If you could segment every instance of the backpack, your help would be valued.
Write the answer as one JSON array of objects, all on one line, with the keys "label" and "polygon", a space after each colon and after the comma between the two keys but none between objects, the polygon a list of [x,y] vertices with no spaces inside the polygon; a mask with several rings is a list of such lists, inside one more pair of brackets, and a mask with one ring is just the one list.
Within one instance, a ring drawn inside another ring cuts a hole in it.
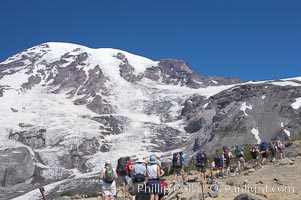
[{"label": "backpack", "polygon": [[218,155],[214,157],[215,166],[216,165],[223,166],[223,157]]},{"label": "backpack", "polygon": [[258,148],[256,145],[252,145],[250,149],[251,152],[256,152]]},{"label": "backpack", "polygon": [[207,160],[207,156],[203,153],[198,153],[196,156],[196,160],[198,164],[206,164]]},{"label": "backpack", "polygon": [[276,147],[273,143],[269,143],[269,150],[273,153],[275,153],[276,149]]},{"label": "backpack", "polygon": [[114,180],[114,171],[112,167],[110,166],[108,166],[104,169],[106,169],[105,172],[104,177],[104,181],[107,183],[112,183]]},{"label": "backpack", "polygon": [[281,151],[285,149],[285,147],[282,143],[278,145],[277,143],[277,149]]},{"label": "backpack", "polygon": [[224,157],[227,162],[230,162],[229,152],[225,149],[223,153]]},{"label": "backpack", "polygon": [[118,175],[123,176],[127,175],[127,172],[128,174],[126,167],[127,169],[127,162],[130,161],[130,157],[122,157],[118,159],[118,163],[117,168],[116,170]]},{"label": "backpack", "polygon": [[173,155],[173,162],[172,163],[173,167],[181,167],[182,165],[180,161],[180,156],[179,152],[175,152]]},{"label": "backpack", "polygon": [[242,155],[242,153],[240,152],[244,151],[244,147],[240,146],[236,146],[235,153],[236,151],[236,156],[239,157],[243,156]]},{"label": "backpack", "polygon": [[260,147],[262,151],[266,151],[267,149],[267,145],[268,147],[267,141],[266,143],[265,141],[261,143]]},{"label": "backpack", "polygon": [[133,182],[137,183],[135,182],[141,182],[145,181],[145,175],[143,174],[136,174],[134,177],[134,178]]}]

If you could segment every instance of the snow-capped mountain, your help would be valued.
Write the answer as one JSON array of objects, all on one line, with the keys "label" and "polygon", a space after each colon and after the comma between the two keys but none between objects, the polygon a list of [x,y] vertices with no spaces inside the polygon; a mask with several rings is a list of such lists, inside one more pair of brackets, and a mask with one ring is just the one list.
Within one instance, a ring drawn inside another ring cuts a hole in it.
[{"label": "snow-capped mountain", "polygon": [[[92,174],[98,173],[104,161],[108,159],[115,161],[121,156],[129,155],[134,159],[146,157],[154,153],[164,156],[176,149],[183,149],[189,156],[202,147],[210,151],[220,145],[238,143],[255,143],[273,138],[283,138],[292,139],[300,136],[300,131],[301,77],[276,81],[242,83],[239,79],[216,77],[205,77],[193,72],[186,62],[175,60],[165,60],[155,61],[123,51],[115,49],[93,49],[78,45],[65,43],[45,43],[19,53],[0,63],[0,172],[6,175],[0,176],[1,190],[10,191],[3,198],[19,195],[17,191],[27,191],[36,187],[38,182],[43,184],[57,182],[49,188],[54,189],[64,179],[73,180],[80,177],[88,177]],[[34,198],[35,192],[30,194],[30,198]]]}]

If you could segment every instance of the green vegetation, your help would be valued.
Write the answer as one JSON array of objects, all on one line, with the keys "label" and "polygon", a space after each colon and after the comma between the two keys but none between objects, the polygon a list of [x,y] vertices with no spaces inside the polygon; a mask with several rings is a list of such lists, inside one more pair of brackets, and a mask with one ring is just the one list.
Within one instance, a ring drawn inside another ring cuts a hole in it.
[{"label": "green vegetation", "polygon": [[293,144],[294,143],[289,141],[285,143],[285,146],[286,148],[292,146]]},{"label": "green vegetation", "polygon": [[166,168],[163,168],[164,174],[164,176],[167,176],[172,175],[173,171],[171,166],[171,168],[168,167],[164,167]]},{"label": "green vegetation", "polygon": [[94,191],[95,192],[91,192],[86,195],[90,198],[95,197],[96,197],[100,196],[98,192]]},{"label": "green vegetation", "polygon": [[225,136],[227,135],[242,134],[246,134],[248,130],[247,128],[243,128],[243,127],[240,129],[230,129],[227,127],[221,127],[216,131],[215,132],[221,133]]},{"label": "green vegetation", "polygon": [[63,196],[69,196],[69,197],[73,196],[73,195],[71,191],[65,191],[60,194],[61,198]]}]

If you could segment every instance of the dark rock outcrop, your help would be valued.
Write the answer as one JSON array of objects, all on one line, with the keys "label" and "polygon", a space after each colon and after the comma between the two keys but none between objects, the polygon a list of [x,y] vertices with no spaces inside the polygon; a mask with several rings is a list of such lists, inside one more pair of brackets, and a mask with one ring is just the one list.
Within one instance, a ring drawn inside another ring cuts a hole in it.
[{"label": "dark rock outcrop", "polygon": [[19,147],[13,147],[13,144],[12,147],[7,146],[6,148],[1,147],[0,152],[0,179],[1,187],[7,187],[16,185],[25,181],[32,177],[34,173],[34,164],[31,153],[30,152],[27,148],[23,146],[17,145]]}]

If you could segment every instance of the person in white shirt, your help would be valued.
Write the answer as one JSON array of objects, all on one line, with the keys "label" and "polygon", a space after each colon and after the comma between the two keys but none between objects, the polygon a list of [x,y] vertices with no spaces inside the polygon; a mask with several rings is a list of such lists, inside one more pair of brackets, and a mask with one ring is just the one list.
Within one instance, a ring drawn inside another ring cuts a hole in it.
[{"label": "person in white shirt", "polygon": [[115,180],[119,177],[118,176],[115,169],[113,169],[111,162],[109,160],[105,162],[105,167],[103,168],[102,169],[99,176],[99,179],[102,180],[101,185],[102,194],[104,199],[105,200],[114,200],[114,196],[116,196],[116,184]]},{"label": "person in white shirt", "polygon": [[148,185],[147,183],[148,189],[148,191],[150,195],[150,200],[159,200],[159,193],[161,193],[162,188],[160,182],[160,177],[162,176],[160,167],[157,163],[157,159],[155,155],[151,155],[149,160],[149,164],[147,167]]}]

